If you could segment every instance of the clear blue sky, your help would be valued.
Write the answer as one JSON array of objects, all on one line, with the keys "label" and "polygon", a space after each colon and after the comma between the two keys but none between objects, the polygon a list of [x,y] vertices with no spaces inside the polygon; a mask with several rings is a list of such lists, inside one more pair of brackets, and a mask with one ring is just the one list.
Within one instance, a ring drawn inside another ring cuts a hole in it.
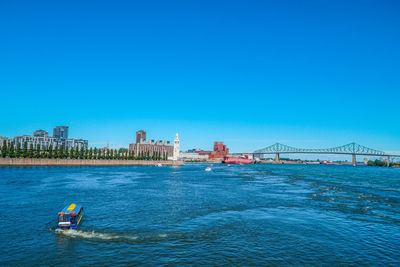
[{"label": "clear blue sky", "polygon": [[340,145],[355,141],[370,147],[385,150],[400,150],[400,1],[199,1],[0,1],[0,81],[1,99],[0,136],[12,136],[31,133],[38,128],[51,131],[55,125],[70,125],[70,137],[87,139],[92,146],[104,146],[108,140],[113,147],[125,146],[134,141],[135,130],[145,129],[151,138],[172,140],[176,132],[180,132],[183,149],[198,147],[211,150],[213,141],[224,141],[232,151],[251,151],[279,142],[294,146],[316,148]]}]

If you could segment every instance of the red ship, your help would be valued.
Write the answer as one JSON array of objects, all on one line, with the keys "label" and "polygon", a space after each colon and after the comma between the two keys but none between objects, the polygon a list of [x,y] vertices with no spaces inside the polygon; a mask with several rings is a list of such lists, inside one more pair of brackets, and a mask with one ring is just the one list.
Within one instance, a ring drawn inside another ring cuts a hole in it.
[{"label": "red ship", "polygon": [[251,164],[255,162],[251,159],[249,159],[247,155],[244,157],[230,157],[228,156],[224,157],[224,163],[229,164]]}]

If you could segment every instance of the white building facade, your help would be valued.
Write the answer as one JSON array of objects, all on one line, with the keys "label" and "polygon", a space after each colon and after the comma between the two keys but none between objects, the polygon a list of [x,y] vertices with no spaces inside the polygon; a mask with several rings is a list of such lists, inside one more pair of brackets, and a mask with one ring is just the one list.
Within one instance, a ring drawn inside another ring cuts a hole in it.
[{"label": "white building facade", "polygon": [[22,147],[25,142],[26,142],[29,149],[32,143],[34,149],[36,149],[39,144],[40,149],[48,149],[49,147],[56,148],[56,147],[61,148],[61,147],[71,149],[71,148],[76,149],[77,147],[80,151],[81,148],[87,149],[88,147],[88,142],[87,140],[77,139],[60,139],[52,137],[46,136],[34,136],[25,135],[21,136],[16,136],[13,140],[15,145],[19,143],[20,143]]},{"label": "white building facade", "polygon": [[210,158],[209,157],[208,155],[200,155],[199,153],[193,152],[180,152],[180,159],[186,161],[206,161]]},{"label": "white building facade", "polygon": [[9,146],[11,144],[12,140],[6,137],[0,136],[0,147],[2,147],[4,143],[5,140],[7,146]]}]

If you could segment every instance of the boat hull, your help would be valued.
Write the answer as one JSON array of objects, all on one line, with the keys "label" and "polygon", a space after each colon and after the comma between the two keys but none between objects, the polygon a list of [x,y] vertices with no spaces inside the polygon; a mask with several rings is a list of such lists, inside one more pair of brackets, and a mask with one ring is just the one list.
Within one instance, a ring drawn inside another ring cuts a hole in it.
[{"label": "boat hull", "polygon": [[252,164],[255,162],[252,160],[247,158],[231,157],[225,157],[224,159],[224,163],[229,164]]},{"label": "boat hull", "polygon": [[83,215],[80,215],[78,218],[76,223],[71,224],[67,226],[62,226],[58,225],[56,229],[64,230],[77,229],[82,219]]}]

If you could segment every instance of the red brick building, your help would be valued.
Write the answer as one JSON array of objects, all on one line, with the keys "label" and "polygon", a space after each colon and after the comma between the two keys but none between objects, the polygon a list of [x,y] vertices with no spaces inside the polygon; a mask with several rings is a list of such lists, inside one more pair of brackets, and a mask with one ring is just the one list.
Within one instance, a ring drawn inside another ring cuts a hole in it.
[{"label": "red brick building", "polygon": [[152,139],[146,141],[146,132],[142,130],[136,132],[136,143],[133,143],[129,144],[129,152],[133,153],[134,156],[139,156],[140,154],[152,156],[156,151],[159,155],[163,156],[165,152],[169,158],[173,156],[173,147],[170,143],[169,141],[163,141],[159,140],[155,141]]},{"label": "red brick building", "polygon": [[215,159],[222,159],[229,154],[229,148],[222,142],[214,142],[214,150],[212,151],[198,151],[197,153],[200,155],[208,155],[210,160]]}]

